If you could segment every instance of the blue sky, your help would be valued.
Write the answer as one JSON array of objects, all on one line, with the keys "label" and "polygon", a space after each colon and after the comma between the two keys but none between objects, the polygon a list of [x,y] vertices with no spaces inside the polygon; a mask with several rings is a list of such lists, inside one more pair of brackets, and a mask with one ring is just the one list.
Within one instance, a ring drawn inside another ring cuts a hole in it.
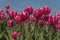
[{"label": "blue sky", "polygon": [[60,0],[0,0],[0,9],[4,9],[5,11],[5,5],[8,4],[10,5],[11,9],[11,10],[15,10],[21,12],[24,8],[28,6],[32,6],[34,9],[45,6],[46,5],[50,7],[51,8],[51,12],[52,14],[57,12],[60,13]]}]

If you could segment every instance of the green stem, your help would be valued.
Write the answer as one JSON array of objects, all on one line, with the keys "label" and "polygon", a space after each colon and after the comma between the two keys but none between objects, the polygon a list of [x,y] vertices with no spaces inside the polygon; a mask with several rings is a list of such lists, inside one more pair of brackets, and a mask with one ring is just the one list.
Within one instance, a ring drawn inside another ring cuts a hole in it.
[{"label": "green stem", "polygon": [[38,27],[37,29],[38,25],[38,20],[36,20],[36,22],[34,26],[34,34],[35,40],[37,40],[37,31]]},{"label": "green stem", "polygon": [[21,36],[22,40],[25,40],[25,32],[24,29],[25,31],[24,26],[24,22],[22,22],[21,25]]},{"label": "green stem", "polygon": [[39,33],[39,40],[45,40],[44,35],[45,34],[44,31],[45,26],[40,26]]}]

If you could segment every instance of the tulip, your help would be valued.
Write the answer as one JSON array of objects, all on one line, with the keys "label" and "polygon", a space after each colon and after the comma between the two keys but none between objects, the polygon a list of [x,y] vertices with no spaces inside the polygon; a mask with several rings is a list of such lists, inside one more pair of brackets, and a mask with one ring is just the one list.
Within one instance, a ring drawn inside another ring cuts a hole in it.
[{"label": "tulip", "polygon": [[27,7],[27,9],[26,7],[24,11],[27,12],[28,12],[29,15],[33,13],[33,8],[30,6]]},{"label": "tulip", "polygon": [[56,24],[58,21],[58,17],[57,16],[53,16],[53,22]]},{"label": "tulip", "polygon": [[0,20],[2,20],[6,19],[6,17],[3,11],[0,11]]},{"label": "tulip", "polygon": [[0,11],[0,12],[4,12],[1,8]]},{"label": "tulip", "polygon": [[39,8],[35,10],[33,15],[35,16],[33,17],[40,18],[43,14],[43,8]]},{"label": "tulip", "polygon": [[44,6],[43,9],[43,14],[48,15],[49,14],[51,10],[48,6]]},{"label": "tulip", "polygon": [[16,17],[17,13],[16,11],[12,11],[8,10],[6,11],[10,18],[13,19]]},{"label": "tulip", "polygon": [[44,24],[44,20],[39,20],[39,25],[43,26]]},{"label": "tulip", "polygon": [[29,17],[30,21],[31,24],[35,22],[36,20],[36,19],[33,15]]},{"label": "tulip", "polygon": [[60,23],[58,23],[54,25],[56,31],[57,33],[59,28],[60,30]]},{"label": "tulip", "polygon": [[0,20],[2,20],[6,19],[5,15],[0,15]]},{"label": "tulip", "polygon": [[17,15],[16,16],[14,19],[17,24],[21,23],[22,21],[21,17]]},{"label": "tulip", "polygon": [[17,12],[13,10],[12,13],[12,15],[11,15],[14,20],[14,17],[16,17],[17,13]]},{"label": "tulip", "polygon": [[55,24],[55,28],[58,29],[60,28],[60,24]]},{"label": "tulip", "polygon": [[58,20],[60,20],[60,16],[59,13],[55,13],[54,16],[56,16]]},{"label": "tulip", "polygon": [[58,17],[53,15],[48,15],[48,20],[46,21],[50,23],[48,24],[54,24],[58,23]]},{"label": "tulip", "polygon": [[44,16],[43,14],[40,18],[40,20],[43,19],[44,21]]},{"label": "tulip", "polygon": [[11,12],[8,8],[6,11],[7,15],[8,14]]},{"label": "tulip", "polygon": [[48,21],[49,17],[49,15],[45,15],[44,18],[45,21]]},{"label": "tulip", "polygon": [[23,22],[24,21],[28,18],[28,16],[27,12],[25,12],[23,11],[20,16]]},{"label": "tulip", "polygon": [[21,16],[21,12],[17,14],[20,18]]},{"label": "tulip", "polygon": [[12,20],[8,20],[7,23],[7,24],[8,27],[12,27],[13,25],[13,21]]},{"label": "tulip", "polygon": [[14,39],[19,36],[20,36],[20,33],[18,32],[12,32],[11,35],[13,39]]},{"label": "tulip", "polygon": [[6,5],[6,9],[9,9],[11,7],[8,5]]}]

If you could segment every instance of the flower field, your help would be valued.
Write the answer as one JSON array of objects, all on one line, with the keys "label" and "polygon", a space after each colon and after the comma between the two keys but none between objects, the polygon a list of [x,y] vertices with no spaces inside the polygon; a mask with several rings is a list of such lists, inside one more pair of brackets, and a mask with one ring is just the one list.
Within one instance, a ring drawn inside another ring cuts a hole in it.
[{"label": "flower field", "polygon": [[60,40],[60,13],[51,14],[51,8],[49,6],[45,6],[41,8],[42,7],[35,9],[31,6],[26,7],[22,12],[18,12],[14,10],[12,10],[10,9],[10,5],[7,5],[5,6],[6,10],[0,9],[0,40]]}]

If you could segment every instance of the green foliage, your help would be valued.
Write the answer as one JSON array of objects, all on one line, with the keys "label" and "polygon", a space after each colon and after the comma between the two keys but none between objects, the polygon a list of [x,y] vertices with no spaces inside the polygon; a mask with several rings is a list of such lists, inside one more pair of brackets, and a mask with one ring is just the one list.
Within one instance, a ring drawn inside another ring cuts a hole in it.
[{"label": "green foliage", "polygon": [[[0,30],[0,40],[60,40],[60,30],[57,32],[55,32],[55,28],[54,30],[53,26],[49,26],[45,24],[44,26],[37,26],[39,25],[34,23],[32,24],[27,24],[29,23],[25,24],[23,23],[21,24],[17,24],[12,27],[8,28],[10,27],[4,27],[4,28],[3,32],[2,29],[1,29]],[[20,37],[19,35],[16,39],[13,39],[11,36],[11,32],[14,31],[16,31],[21,33]],[[1,28],[2,28],[1,25],[0,23],[0,28]],[[29,25],[30,25],[30,26],[29,27]]]}]

